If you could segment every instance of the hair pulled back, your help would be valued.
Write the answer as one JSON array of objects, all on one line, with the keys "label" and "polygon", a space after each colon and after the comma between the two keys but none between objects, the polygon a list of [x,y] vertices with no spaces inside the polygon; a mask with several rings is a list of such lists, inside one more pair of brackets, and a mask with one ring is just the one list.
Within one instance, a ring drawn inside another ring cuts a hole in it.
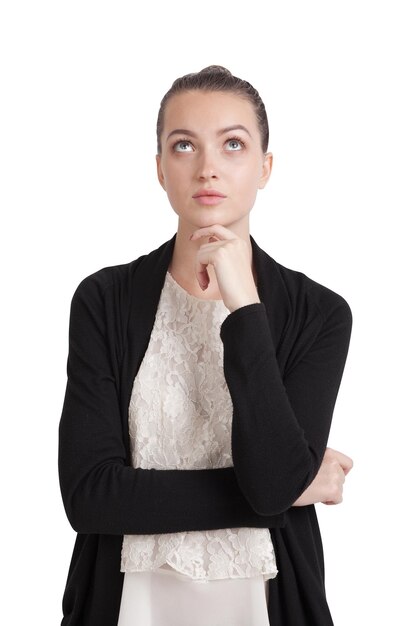
[{"label": "hair pulled back", "polygon": [[268,149],[269,135],[269,126],[265,106],[257,90],[248,82],[233,75],[229,70],[222,66],[218,65],[211,65],[196,73],[190,73],[176,79],[161,101],[157,121],[157,152],[161,155],[161,138],[164,122],[164,115],[167,103],[172,96],[183,92],[195,90],[210,91],[229,92],[247,99],[252,104],[256,116],[261,137],[262,152],[266,153]]}]

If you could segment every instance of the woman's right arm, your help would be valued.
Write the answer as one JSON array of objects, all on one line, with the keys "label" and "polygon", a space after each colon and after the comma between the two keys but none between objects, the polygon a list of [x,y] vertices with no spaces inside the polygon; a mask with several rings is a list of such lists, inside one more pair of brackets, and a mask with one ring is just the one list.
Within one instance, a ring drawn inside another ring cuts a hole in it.
[{"label": "woman's right arm", "polygon": [[73,529],[80,533],[117,534],[148,534],[247,526],[252,527],[272,527],[281,524],[282,515],[263,516],[255,513],[243,495],[238,485],[233,467],[213,469],[183,470],[163,470],[134,468],[129,465],[128,454],[123,442],[122,421],[118,398],[114,360],[109,339],[109,308],[106,304],[106,294],[94,280],[84,279],[74,294],[71,304],[67,369],[68,378],[59,429],[59,451],[58,460],[60,487],[66,514]]}]

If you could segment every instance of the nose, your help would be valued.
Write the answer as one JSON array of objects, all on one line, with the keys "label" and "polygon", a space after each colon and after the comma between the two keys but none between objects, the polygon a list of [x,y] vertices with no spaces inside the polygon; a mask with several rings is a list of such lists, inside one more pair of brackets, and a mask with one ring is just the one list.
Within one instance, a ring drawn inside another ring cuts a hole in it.
[{"label": "nose", "polygon": [[198,161],[197,170],[197,174],[199,179],[201,180],[213,178],[218,178],[218,165],[216,157],[213,150],[205,149],[206,150],[201,150]]}]

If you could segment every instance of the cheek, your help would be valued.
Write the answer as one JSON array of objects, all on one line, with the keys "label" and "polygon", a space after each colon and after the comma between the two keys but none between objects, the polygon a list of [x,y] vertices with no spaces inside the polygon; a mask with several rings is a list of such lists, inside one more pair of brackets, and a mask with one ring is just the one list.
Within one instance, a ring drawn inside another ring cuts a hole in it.
[{"label": "cheek", "polygon": [[243,164],[242,163],[242,167],[235,168],[235,180],[239,182],[239,185],[243,191],[244,188],[247,194],[251,189],[257,189],[262,171],[262,167],[260,166],[259,161],[254,159]]},{"label": "cheek", "polygon": [[171,193],[176,193],[180,183],[181,179],[181,172],[176,170],[172,168],[167,168],[165,172],[165,178],[166,190]]},{"label": "cheek", "polygon": [[181,162],[177,161],[172,161],[166,169],[166,180],[171,182],[169,183],[174,186],[184,179],[189,176],[191,169],[191,165],[190,160],[183,159]]}]

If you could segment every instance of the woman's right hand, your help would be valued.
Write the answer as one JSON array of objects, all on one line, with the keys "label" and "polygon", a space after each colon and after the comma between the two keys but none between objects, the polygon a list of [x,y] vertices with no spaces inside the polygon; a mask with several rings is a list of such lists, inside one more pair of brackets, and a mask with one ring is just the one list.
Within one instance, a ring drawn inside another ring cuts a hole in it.
[{"label": "woman's right hand", "polygon": [[310,485],[293,504],[292,506],[304,506],[321,502],[328,505],[341,503],[343,500],[343,487],[346,476],[353,467],[353,462],[351,458],[338,451],[334,450],[330,448],[326,448],[322,463],[318,472],[315,478]]}]

